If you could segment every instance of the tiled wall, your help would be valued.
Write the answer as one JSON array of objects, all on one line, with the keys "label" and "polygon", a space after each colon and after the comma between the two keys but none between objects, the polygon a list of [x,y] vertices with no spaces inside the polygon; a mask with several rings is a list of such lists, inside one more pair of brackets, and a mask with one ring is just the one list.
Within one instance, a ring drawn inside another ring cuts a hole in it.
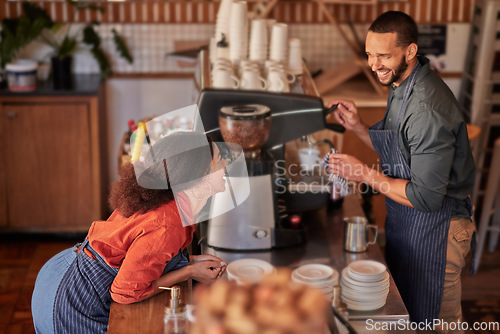
[{"label": "tiled wall", "polygon": [[[214,24],[102,24],[98,29],[102,39],[102,45],[106,52],[110,55],[115,73],[127,74],[142,73],[192,72],[194,68],[186,67],[180,67],[176,59],[166,58],[166,54],[173,51],[177,41],[209,41],[214,32]],[[290,24],[289,37],[296,37],[301,39],[303,56],[306,60],[311,71],[334,66],[341,63],[350,57],[351,53],[337,31],[330,24]],[[73,70],[77,73],[93,73],[98,72],[98,65],[88,52],[82,51],[75,55]],[[118,56],[113,44],[111,30],[114,28],[123,35],[134,57],[134,63],[130,64]],[[44,61],[48,60],[50,49],[40,44],[36,44],[22,52],[20,56]],[[368,25],[356,25],[359,35],[364,37]],[[80,25],[75,25],[73,29],[78,29]]]},{"label": "tiled wall", "polygon": [[[80,22],[86,22],[97,19],[104,23],[214,23],[220,1],[166,1],[152,0],[150,1],[136,1],[116,2],[94,1],[103,5],[105,9],[105,14],[86,12],[75,19]],[[382,13],[388,10],[400,10],[408,13],[419,23],[453,23],[469,21],[474,0],[380,0],[374,5],[368,4],[364,5],[326,4],[331,14],[340,22],[345,22],[349,19],[354,23],[368,23]],[[328,23],[328,19],[315,1],[279,1],[270,14],[270,17],[289,23],[307,23],[311,24]],[[46,9],[56,21],[66,21],[73,15],[72,8],[63,0],[53,1],[33,1]],[[17,17],[21,12],[21,2],[9,0],[0,7],[0,17]],[[256,5],[256,0],[247,0],[251,11]]]},{"label": "tiled wall", "polygon": [[[106,10],[104,14],[85,12],[75,18],[77,22],[86,22],[97,19],[103,23],[98,28],[103,40],[103,47],[110,54],[115,73],[151,73],[184,72],[193,71],[188,67],[179,67],[177,62],[166,59],[165,54],[174,50],[175,43],[181,41],[208,41],[214,32],[214,24],[218,8],[219,2],[195,1],[130,1],[126,2],[101,2]],[[301,38],[303,55],[312,71],[328,68],[340,64],[352,56],[348,48],[337,30],[331,25],[316,3],[312,1],[280,1],[269,16],[290,24],[290,37]],[[337,20],[345,23],[347,18],[352,21],[362,41],[369,23],[381,13],[388,10],[402,10],[413,16],[418,23],[466,23],[470,21],[472,0],[405,0],[401,1],[380,1],[375,5],[327,5],[330,11]],[[67,22],[73,14],[72,9],[65,1],[35,1],[59,21]],[[135,59],[132,65],[119,58],[112,43],[111,28],[116,28],[124,37]],[[83,51],[75,57],[74,71],[81,73],[98,72],[98,68],[93,58]],[[19,1],[8,1],[0,5],[0,17],[17,17],[21,12],[21,5]],[[23,56],[40,59],[47,54],[48,50],[42,51],[32,47],[24,52]],[[256,3],[248,1],[250,10]],[[346,31],[348,26],[342,25]]]}]

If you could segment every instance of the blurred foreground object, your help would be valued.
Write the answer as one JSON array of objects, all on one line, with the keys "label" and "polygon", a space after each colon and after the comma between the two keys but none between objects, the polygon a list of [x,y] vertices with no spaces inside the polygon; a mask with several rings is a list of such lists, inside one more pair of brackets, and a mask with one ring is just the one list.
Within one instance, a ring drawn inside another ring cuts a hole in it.
[{"label": "blurred foreground object", "polygon": [[190,334],[213,333],[227,334],[238,333],[252,334],[271,333],[306,333],[311,334],[318,333],[325,333],[327,322],[328,303],[323,294],[318,290],[291,282],[291,269],[280,268],[274,273],[264,277],[260,284],[238,285],[233,281],[219,280],[209,287],[201,287],[197,292],[197,310],[196,321],[191,328]]}]

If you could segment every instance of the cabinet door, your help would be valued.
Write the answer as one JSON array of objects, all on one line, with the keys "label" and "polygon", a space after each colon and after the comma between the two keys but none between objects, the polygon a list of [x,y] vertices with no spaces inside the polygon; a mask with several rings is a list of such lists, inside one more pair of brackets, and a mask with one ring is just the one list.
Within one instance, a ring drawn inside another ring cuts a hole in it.
[{"label": "cabinet door", "polygon": [[3,106],[0,123],[4,150],[5,178],[7,194],[8,225],[13,228],[50,231],[75,230],[76,226],[89,226],[93,218],[91,153],[90,149],[89,108],[87,104],[8,104]]}]

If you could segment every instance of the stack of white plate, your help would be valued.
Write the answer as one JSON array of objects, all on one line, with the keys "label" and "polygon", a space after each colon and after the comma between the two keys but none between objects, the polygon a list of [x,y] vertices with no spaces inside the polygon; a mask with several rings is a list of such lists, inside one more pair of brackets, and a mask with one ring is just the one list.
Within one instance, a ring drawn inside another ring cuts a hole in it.
[{"label": "stack of white plate", "polygon": [[342,270],[342,277],[341,281],[342,293],[342,299],[347,305],[349,309],[362,311],[373,310],[380,308],[385,305],[390,286],[389,275],[384,264],[370,260],[362,260],[353,262],[347,267]]},{"label": "stack of white plate", "polygon": [[339,279],[339,275],[337,271],[330,267],[326,265],[320,264],[308,264],[299,267],[292,272],[292,280],[298,283],[304,284],[313,287],[322,291],[325,295],[328,300],[331,301],[333,297],[333,287],[338,284]]},{"label": "stack of white plate", "polygon": [[228,279],[235,281],[239,284],[248,284],[257,283],[261,280],[263,276],[274,272],[276,268],[269,263],[259,259],[247,258],[245,259],[240,259],[232,262],[228,265],[227,270]]}]

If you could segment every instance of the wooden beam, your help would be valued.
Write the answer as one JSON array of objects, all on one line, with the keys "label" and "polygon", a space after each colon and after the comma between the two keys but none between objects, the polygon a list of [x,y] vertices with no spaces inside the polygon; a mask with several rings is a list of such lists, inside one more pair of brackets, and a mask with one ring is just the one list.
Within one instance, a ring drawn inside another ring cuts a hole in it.
[{"label": "wooden beam", "polygon": [[263,3],[267,1],[263,0],[260,0],[255,6],[253,13],[253,18],[266,18],[273,9],[277,3],[279,1],[277,0],[272,0],[268,2],[268,3],[264,5]]},{"label": "wooden beam", "polygon": [[319,93],[322,96],[331,90],[335,88],[344,82],[357,75],[361,72],[361,68],[356,64],[355,60],[351,60],[333,68],[326,70],[321,74],[314,79],[315,83]]},{"label": "wooden beam", "polygon": [[324,2],[324,0],[315,0],[318,4],[330,22],[336,29],[340,34],[342,38],[347,44],[355,56],[358,56],[361,52],[358,45],[351,40],[345,33],[338,22],[337,21],[330,12],[326,6]]}]

